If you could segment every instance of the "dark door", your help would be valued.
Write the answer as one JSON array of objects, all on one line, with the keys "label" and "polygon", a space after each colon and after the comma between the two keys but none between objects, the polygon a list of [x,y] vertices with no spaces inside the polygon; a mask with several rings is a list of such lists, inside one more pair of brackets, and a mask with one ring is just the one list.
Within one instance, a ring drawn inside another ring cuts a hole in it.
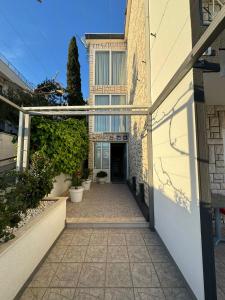
[{"label": "dark door", "polygon": [[111,143],[111,181],[114,182],[124,182],[126,179],[126,144],[124,143]]}]

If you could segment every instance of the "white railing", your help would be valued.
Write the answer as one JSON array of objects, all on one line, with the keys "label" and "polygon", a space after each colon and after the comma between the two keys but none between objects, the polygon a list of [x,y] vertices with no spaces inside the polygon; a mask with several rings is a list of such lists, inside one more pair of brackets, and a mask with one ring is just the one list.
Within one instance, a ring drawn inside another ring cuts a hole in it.
[{"label": "white railing", "polygon": [[225,4],[225,0],[202,0],[202,21],[204,25],[210,25],[210,24],[222,8]]}]

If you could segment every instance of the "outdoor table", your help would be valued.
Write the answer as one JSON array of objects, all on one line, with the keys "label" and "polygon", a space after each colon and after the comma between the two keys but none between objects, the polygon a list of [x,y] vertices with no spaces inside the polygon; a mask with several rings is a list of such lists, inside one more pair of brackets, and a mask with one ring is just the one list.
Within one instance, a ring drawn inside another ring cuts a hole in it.
[{"label": "outdoor table", "polygon": [[215,214],[215,233],[214,242],[215,246],[219,244],[221,242],[225,242],[225,238],[222,238],[221,231],[221,214],[220,210],[221,208],[225,208],[225,196],[220,194],[216,194],[212,193],[211,202],[212,208],[214,208]]}]

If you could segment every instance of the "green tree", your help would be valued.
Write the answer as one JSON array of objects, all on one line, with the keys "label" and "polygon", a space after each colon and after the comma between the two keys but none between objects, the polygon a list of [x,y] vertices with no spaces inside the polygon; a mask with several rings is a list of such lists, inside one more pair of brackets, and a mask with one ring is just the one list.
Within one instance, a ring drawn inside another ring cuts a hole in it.
[{"label": "green tree", "polygon": [[83,97],[81,89],[81,84],[80,67],[78,49],[75,36],[74,38],[73,36],[72,38],[69,45],[68,55],[67,70],[67,93],[68,91],[67,100],[69,105],[84,105],[85,103],[83,99]]}]

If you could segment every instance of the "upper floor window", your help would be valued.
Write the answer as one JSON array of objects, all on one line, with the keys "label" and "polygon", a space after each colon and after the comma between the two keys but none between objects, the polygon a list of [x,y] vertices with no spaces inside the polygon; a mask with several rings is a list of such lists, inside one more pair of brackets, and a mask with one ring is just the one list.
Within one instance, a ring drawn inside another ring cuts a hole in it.
[{"label": "upper floor window", "polygon": [[95,85],[125,85],[126,83],[126,52],[124,51],[96,51],[95,56]]},{"label": "upper floor window", "polygon": [[[107,116],[101,115],[103,116],[95,116],[94,119],[94,128],[95,132],[126,132],[127,130],[127,117],[123,115],[117,115]],[[124,95],[96,95],[95,98],[95,105],[122,105],[126,104],[126,96]]]}]

